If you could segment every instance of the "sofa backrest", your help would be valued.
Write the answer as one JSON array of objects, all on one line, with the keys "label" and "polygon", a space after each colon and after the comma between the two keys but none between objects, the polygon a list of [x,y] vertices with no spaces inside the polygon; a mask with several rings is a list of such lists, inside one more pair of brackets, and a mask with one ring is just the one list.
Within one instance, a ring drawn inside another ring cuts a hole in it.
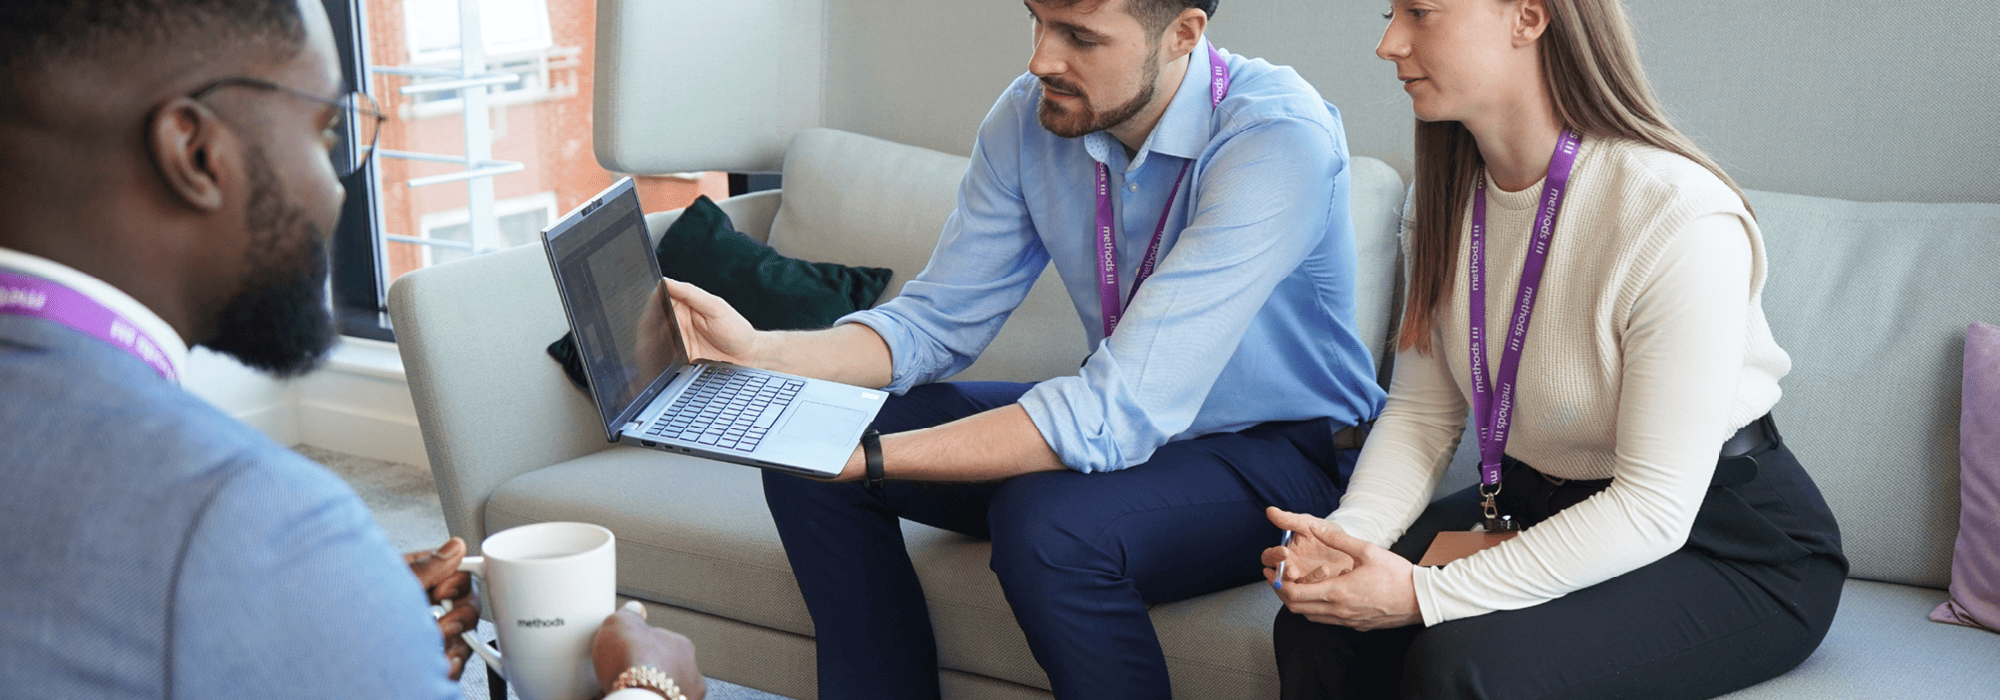
[{"label": "sofa backrest", "polygon": [[1749,191],[1767,248],[1769,273],[1762,304],[1777,342],[1791,355],[1793,370],[1781,383],[1784,395],[1773,413],[1788,444],[1815,479],[1838,518],[1854,577],[1944,588],[1959,516],[1958,438],[1963,340],[1970,321],[2000,321],[2000,204],[1861,203],[1789,194]]},{"label": "sofa backrest", "polygon": [[[969,162],[968,158],[837,130],[811,129],[798,133],[787,152],[783,171],[784,195],[767,242],[788,255],[810,260],[888,267],[895,272],[882,300],[892,297],[927,264],[945,220],[956,206],[958,185]],[[956,379],[1032,381],[1073,373],[1089,351],[1077,312],[1051,265],[984,354]],[[1373,158],[1357,158],[1351,165],[1351,207],[1358,247],[1357,317],[1360,333],[1379,361],[1388,319],[1403,183],[1391,167]]]},{"label": "sofa backrest", "polygon": [[[804,259],[891,268],[894,274],[880,300],[890,299],[925,267],[947,217],[955,209],[958,185],[970,159],[836,130],[811,129],[797,133],[786,152],[783,175],[783,201],[772,225],[769,244],[788,255]],[[1051,266],[978,361],[955,377],[964,380],[1033,381],[1073,372],[1087,354],[1080,323]]]}]

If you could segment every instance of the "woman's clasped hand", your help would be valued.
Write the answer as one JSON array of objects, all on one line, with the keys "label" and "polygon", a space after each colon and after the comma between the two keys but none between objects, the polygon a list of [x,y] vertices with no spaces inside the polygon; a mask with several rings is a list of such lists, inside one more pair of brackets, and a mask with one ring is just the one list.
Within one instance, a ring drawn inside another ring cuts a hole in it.
[{"label": "woman's clasped hand", "polygon": [[[1316,623],[1339,625],[1359,630],[1385,629],[1420,623],[1422,619],[1412,581],[1413,564],[1390,551],[1346,534],[1338,525],[1319,517],[1289,512],[1273,507],[1267,509],[1267,516],[1278,527],[1295,533],[1288,544],[1264,550],[1262,557],[1266,577],[1288,609]],[[1276,580],[1278,563],[1287,562],[1282,581]]]}]

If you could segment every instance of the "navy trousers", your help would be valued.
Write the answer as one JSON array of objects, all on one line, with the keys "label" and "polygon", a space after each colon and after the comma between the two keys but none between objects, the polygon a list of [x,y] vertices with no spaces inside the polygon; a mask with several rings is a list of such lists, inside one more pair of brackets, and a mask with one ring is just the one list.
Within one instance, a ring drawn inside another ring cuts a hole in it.
[{"label": "navy trousers", "polygon": [[[1341,427],[1325,419],[1268,424],[1166,444],[1144,464],[1108,473],[1043,472],[987,483],[888,482],[879,494],[859,484],[830,484],[766,471],[765,494],[813,621],[817,639],[819,697],[824,700],[940,697],[936,643],[925,599],[902,540],[899,517],[992,541],[992,568],[1057,698],[1171,698],[1164,656],[1147,612],[1148,603],[1178,600],[1262,579],[1259,554],[1279,537],[1262,510],[1271,504],[1294,512],[1327,513],[1336,506],[1358,451],[1333,448],[1333,433]],[[884,434],[931,426],[1018,401],[1029,384],[943,383],[922,386],[889,401],[874,424]]]}]

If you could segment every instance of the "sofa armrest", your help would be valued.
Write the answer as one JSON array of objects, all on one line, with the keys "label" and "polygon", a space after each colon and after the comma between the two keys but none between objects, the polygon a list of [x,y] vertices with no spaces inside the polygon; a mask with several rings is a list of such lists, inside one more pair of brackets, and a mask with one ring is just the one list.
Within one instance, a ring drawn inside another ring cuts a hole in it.
[{"label": "sofa armrest", "polygon": [[476,550],[487,532],[483,512],[489,496],[503,483],[521,474],[610,447],[589,398],[572,386],[545,349],[569,329],[542,247],[531,244],[414,272],[399,279],[390,289],[389,306],[418,419],[449,530]]},{"label": "sofa armrest", "polygon": [[767,190],[727,198],[717,203],[718,207],[728,215],[736,230],[760,242],[768,244],[771,228],[782,202],[782,190]]}]

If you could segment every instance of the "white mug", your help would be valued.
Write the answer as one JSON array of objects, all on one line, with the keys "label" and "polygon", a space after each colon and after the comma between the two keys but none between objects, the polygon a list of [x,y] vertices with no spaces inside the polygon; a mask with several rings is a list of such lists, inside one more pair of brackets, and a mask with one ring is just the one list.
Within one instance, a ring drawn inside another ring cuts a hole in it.
[{"label": "white mug", "polygon": [[615,536],[606,528],[592,524],[573,522],[545,522],[512,528],[487,537],[481,546],[483,556],[465,557],[459,568],[485,580],[483,598],[490,610],[502,652],[496,653],[467,631],[462,636],[489,666],[499,671],[522,700],[586,700],[600,695],[590,650],[596,631],[615,608]]}]

